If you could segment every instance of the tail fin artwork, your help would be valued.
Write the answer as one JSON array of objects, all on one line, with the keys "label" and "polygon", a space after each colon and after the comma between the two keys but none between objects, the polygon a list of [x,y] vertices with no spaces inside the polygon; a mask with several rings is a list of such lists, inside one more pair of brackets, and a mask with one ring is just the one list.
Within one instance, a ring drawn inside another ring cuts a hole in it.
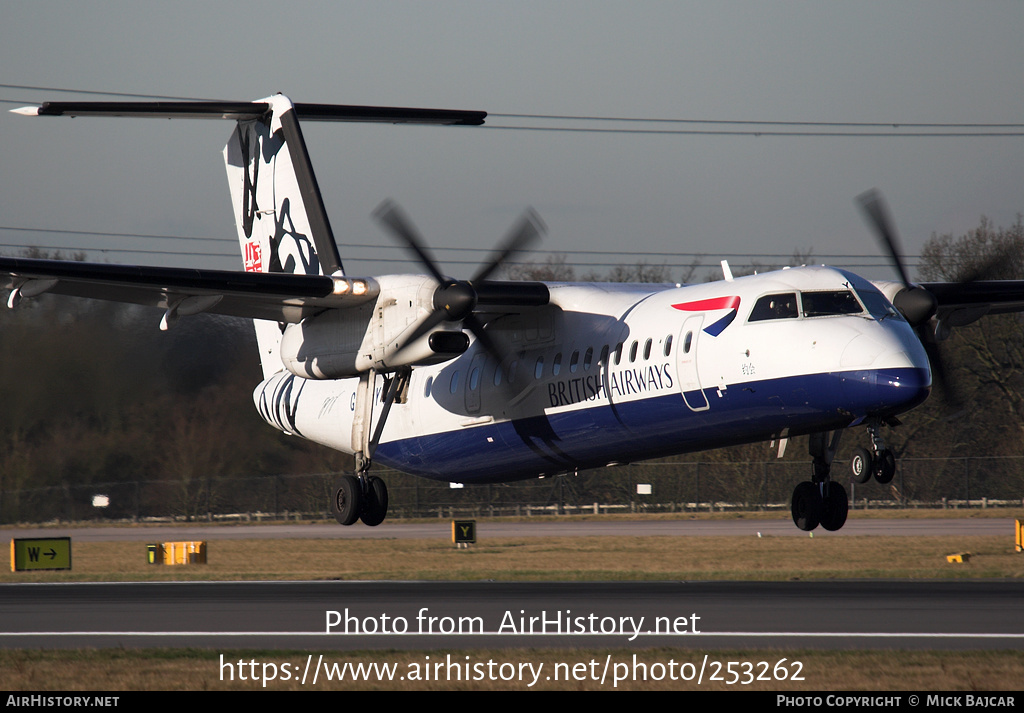
[{"label": "tail fin artwork", "polygon": [[[382,109],[370,107],[336,107],[328,105],[295,105],[282,94],[262,100],[270,110],[258,118],[239,121],[224,151],[227,171],[245,270],[253,272],[341,276],[345,273],[299,124],[298,114],[314,120],[476,124],[483,123],[483,113],[435,110]],[[284,368],[279,356],[282,330],[277,323],[254,320],[265,379]]]},{"label": "tail fin artwork", "polygon": [[251,272],[282,272],[294,274],[345,274],[292,103],[286,97],[279,95],[264,100],[270,110],[258,119],[239,121],[224,150],[227,172],[245,269]]},{"label": "tail fin artwork", "polygon": [[[239,241],[245,270],[251,272],[342,276],[344,271],[292,102],[281,94],[263,100],[269,108],[266,114],[254,119],[239,120],[224,150],[225,161]],[[265,320],[253,320],[265,379],[285,367],[279,358],[282,326]]]}]

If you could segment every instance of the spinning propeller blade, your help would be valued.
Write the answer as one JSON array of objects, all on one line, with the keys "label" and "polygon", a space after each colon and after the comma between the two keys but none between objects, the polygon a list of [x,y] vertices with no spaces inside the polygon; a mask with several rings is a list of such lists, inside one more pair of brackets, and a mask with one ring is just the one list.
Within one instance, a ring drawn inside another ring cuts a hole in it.
[{"label": "spinning propeller blade", "polygon": [[477,271],[471,280],[457,280],[445,276],[430,253],[423,238],[396,203],[389,200],[381,204],[373,213],[374,217],[397,238],[438,283],[433,298],[434,310],[417,328],[407,342],[421,338],[444,321],[460,322],[464,328],[472,332],[485,350],[500,363],[507,356],[487,333],[475,312],[479,304],[499,304],[511,306],[535,306],[546,304],[548,299],[547,288],[540,283],[505,283],[496,288],[486,282],[487,278],[496,272],[509,257],[526,249],[545,233],[544,223],[531,208],[513,226],[490,257]]},{"label": "spinning propeller blade", "polygon": [[961,401],[956,388],[950,380],[948,365],[939,348],[932,319],[937,310],[938,303],[934,295],[924,288],[910,282],[889,210],[880,191],[872,189],[857,196],[856,201],[875,232],[880,244],[887,253],[905,288],[894,297],[893,304],[914,328],[931,364],[933,379],[955,405]]}]

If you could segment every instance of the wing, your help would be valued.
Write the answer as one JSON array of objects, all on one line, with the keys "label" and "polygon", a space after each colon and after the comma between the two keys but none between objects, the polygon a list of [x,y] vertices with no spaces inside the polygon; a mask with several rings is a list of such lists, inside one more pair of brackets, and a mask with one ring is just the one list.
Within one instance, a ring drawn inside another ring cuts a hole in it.
[{"label": "wing", "polygon": [[1024,280],[998,280],[996,281],[981,281],[962,283],[919,283],[936,297],[940,312],[967,309],[985,308],[991,314],[1018,312],[1024,311]]},{"label": "wing", "polygon": [[986,315],[1024,312],[1024,281],[1016,280],[960,282],[956,283],[920,283],[920,287],[925,289],[935,297],[937,304],[936,315],[940,322],[950,327],[964,326]]},{"label": "wing", "polygon": [[376,299],[380,289],[373,278],[330,277],[319,275],[242,272],[101,264],[84,262],[2,257],[0,261],[0,287],[12,290],[7,306],[14,307],[22,298],[48,293],[145,305],[165,310],[164,329],[176,316],[205,312],[293,323],[331,308],[346,309]]}]

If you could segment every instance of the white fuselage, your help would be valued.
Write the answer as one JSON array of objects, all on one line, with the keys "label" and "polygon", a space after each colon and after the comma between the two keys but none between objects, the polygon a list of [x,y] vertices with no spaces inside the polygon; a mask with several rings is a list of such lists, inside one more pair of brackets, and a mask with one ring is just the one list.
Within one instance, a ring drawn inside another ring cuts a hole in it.
[{"label": "white fuselage", "polygon": [[[844,427],[911,409],[926,397],[931,382],[926,355],[912,329],[870,283],[847,272],[825,267],[805,267],[704,284],[677,287],[605,284],[550,284],[551,305],[500,316],[487,324],[487,332],[512,356],[500,365],[476,342],[458,359],[413,370],[406,400],[393,405],[374,460],[400,470],[436,479],[470,483],[511,480]],[[253,395],[261,415],[276,427],[351,454],[359,450],[359,437],[353,429],[359,379],[312,380],[281,372],[263,381]],[[374,421],[380,417],[382,378],[375,385]]]}]

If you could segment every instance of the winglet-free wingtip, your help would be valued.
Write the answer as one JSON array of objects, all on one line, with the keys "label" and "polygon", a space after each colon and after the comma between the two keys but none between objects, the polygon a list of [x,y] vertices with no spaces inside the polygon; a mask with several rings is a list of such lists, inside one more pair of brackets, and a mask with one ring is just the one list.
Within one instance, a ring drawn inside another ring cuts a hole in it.
[{"label": "winglet-free wingtip", "polygon": [[9,110],[12,113],[27,116],[38,116],[40,107],[38,106],[27,106],[23,107],[17,108]]}]

